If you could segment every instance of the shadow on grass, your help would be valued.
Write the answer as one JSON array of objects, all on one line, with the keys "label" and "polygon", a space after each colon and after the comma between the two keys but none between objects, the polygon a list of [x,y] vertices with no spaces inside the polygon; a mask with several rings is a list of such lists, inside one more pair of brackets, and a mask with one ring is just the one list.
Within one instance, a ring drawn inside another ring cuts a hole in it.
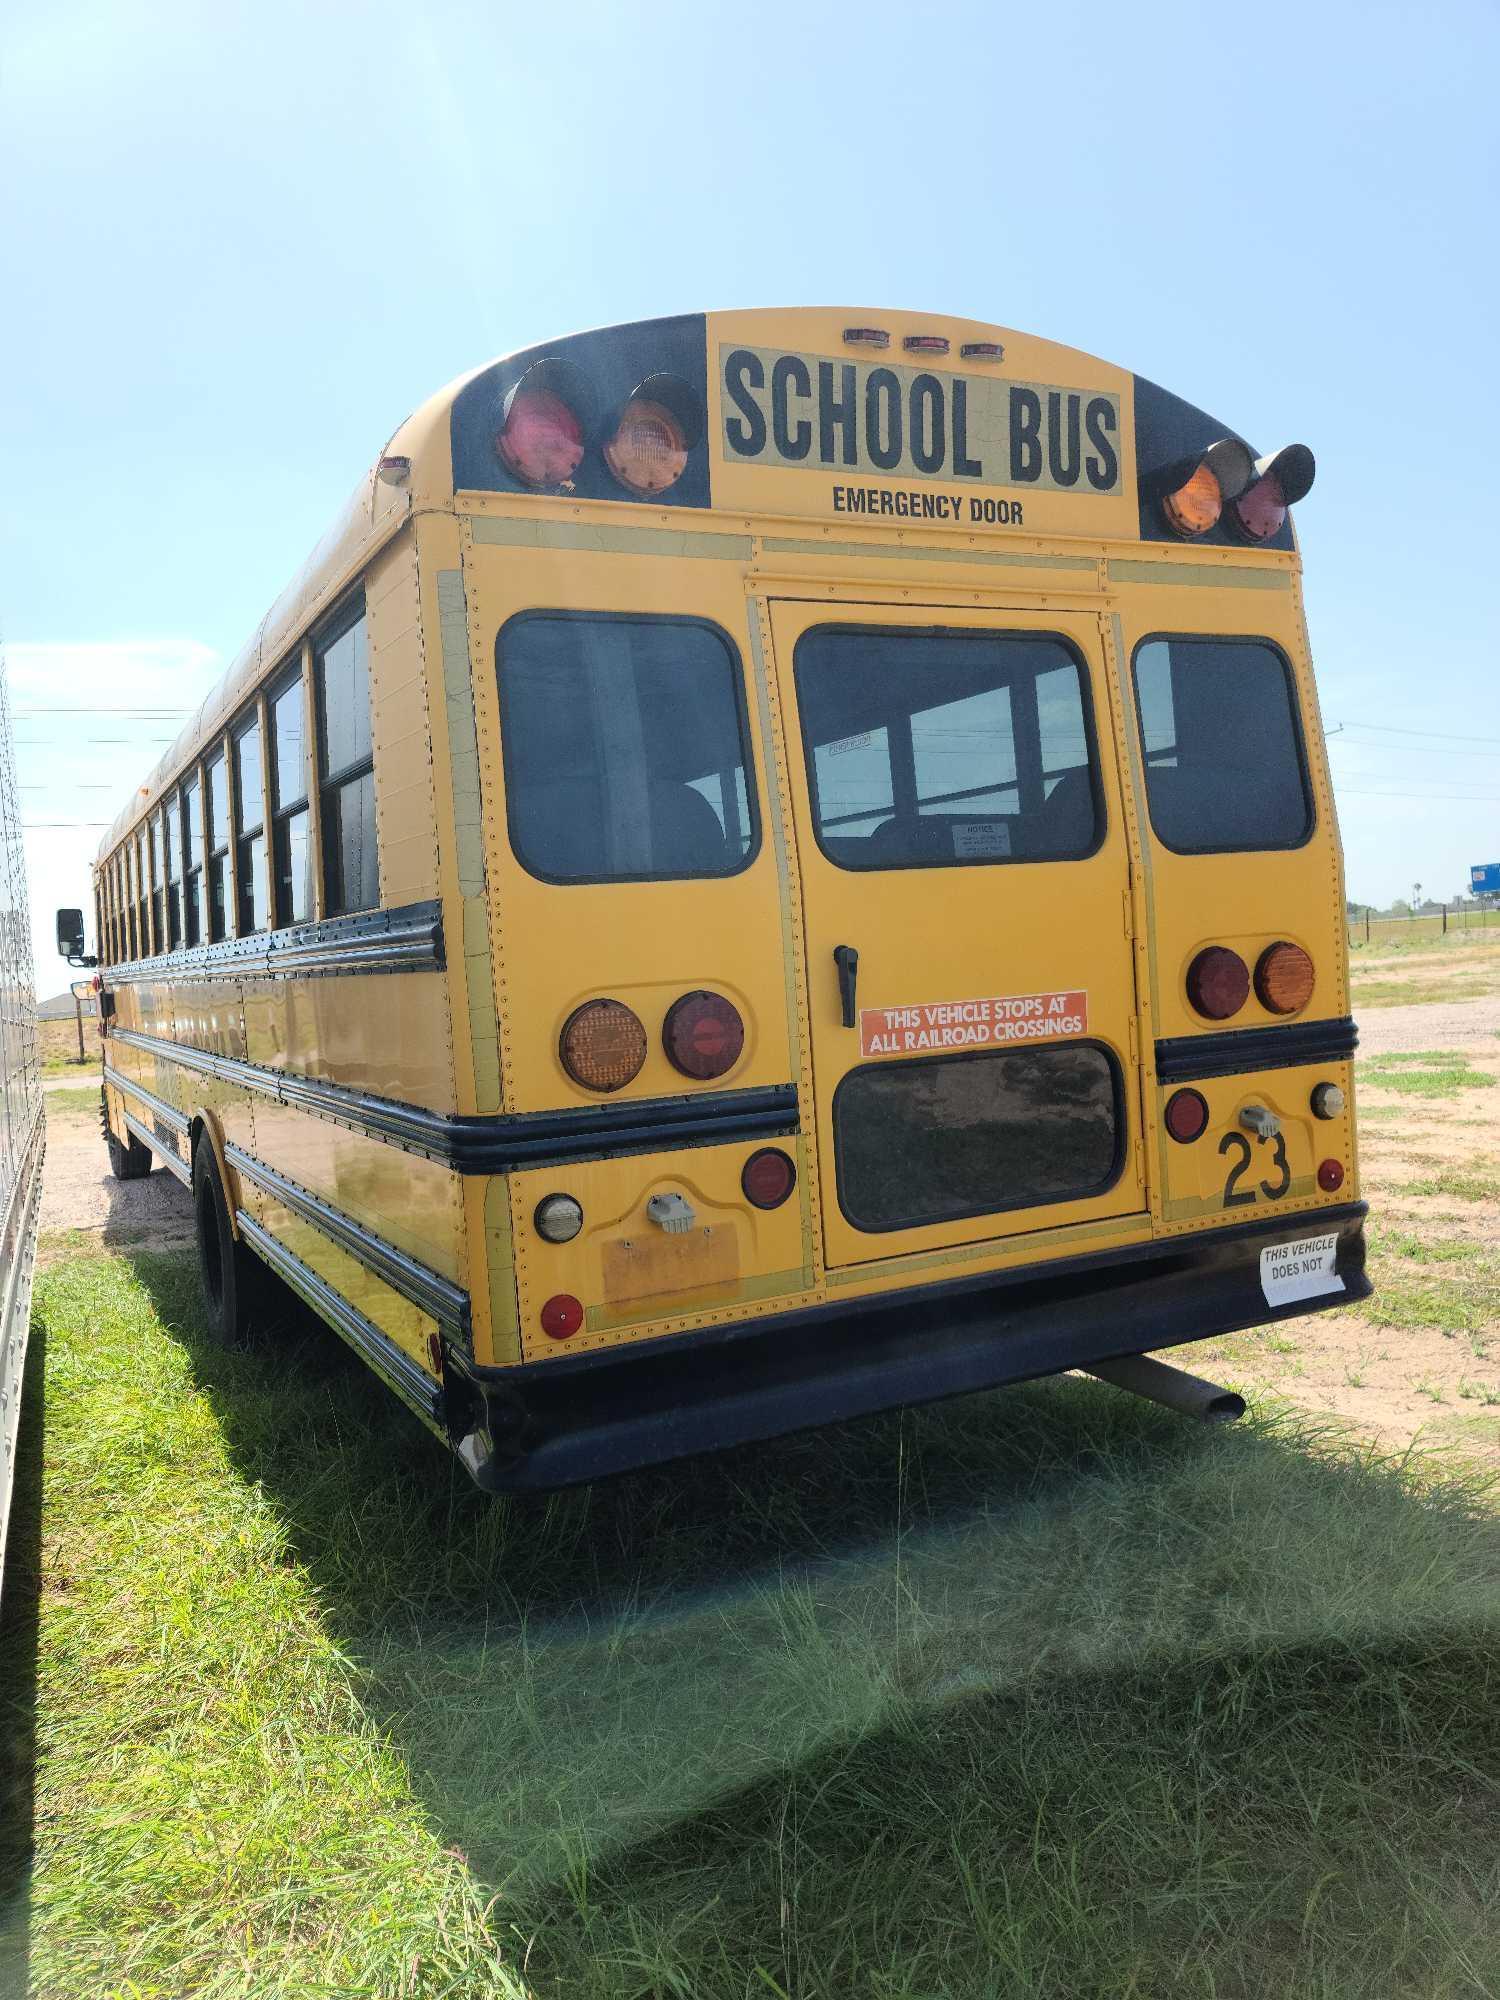
[{"label": "shadow on grass", "polygon": [[46,1344],[45,1324],[34,1318],[28,1349],[3,1589],[0,1593],[0,2000],[28,1992],[29,1884],[35,1817],[38,1647],[42,1576],[42,1495]]},{"label": "shadow on grass", "polygon": [[131,1260],[164,1322],[186,1345],[239,1471],[271,1496],[375,1720],[396,1745],[439,1830],[491,1889],[544,1991],[571,1994],[1065,1993],[1429,1991],[1484,1993],[1497,1968],[1482,1917],[1494,1894],[1496,1545],[1468,1495],[1271,1421],[1210,1432],[1088,1382],[1042,1383],[711,1456],[550,1497],[485,1499],[330,1334],[300,1322],[274,1359],[223,1355],[203,1345],[189,1261],[137,1253]]}]

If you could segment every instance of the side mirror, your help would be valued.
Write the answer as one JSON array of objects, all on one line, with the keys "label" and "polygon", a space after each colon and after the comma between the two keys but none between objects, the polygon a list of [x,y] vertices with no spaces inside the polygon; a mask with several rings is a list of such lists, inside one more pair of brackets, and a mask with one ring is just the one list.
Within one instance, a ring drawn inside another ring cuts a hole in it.
[{"label": "side mirror", "polygon": [[86,958],[84,951],[85,935],[83,912],[77,908],[62,908],[56,912],[56,932],[58,952],[72,965],[95,964],[95,959]]}]

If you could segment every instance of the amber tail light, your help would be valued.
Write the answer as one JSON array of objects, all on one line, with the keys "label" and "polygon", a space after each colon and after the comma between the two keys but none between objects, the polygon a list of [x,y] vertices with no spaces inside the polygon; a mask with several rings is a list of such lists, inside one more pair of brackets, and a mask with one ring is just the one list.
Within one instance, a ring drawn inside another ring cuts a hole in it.
[{"label": "amber tail light", "polygon": [[708,991],[698,990],[682,996],[667,1012],[663,1028],[664,1048],[669,1060],[680,1073],[696,1080],[711,1080],[727,1073],[739,1059],[744,1047],[744,1025],[738,1010],[726,998]]},{"label": "amber tail light", "polygon": [[1251,980],[1248,968],[1238,954],[1226,947],[1210,946],[1199,952],[1190,965],[1186,981],[1187,996],[1191,1004],[1200,1015],[1213,1020],[1229,1019],[1242,1008],[1249,996]]},{"label": "amber tail light", "polygon": [[647,1054],[647,1037],[643,1024],[630,1008],[613,999],[603,998],[584,1003],[570,1015],[562,1030],[559,1046],[560,1061],[568,1076],[587,1089],[608,1093],[623,1088],[639,1073]]},{"label": "amber tail light", "polygon": [[1315,982],[1315,971],[1312,959],[1302,947],[1286,941],[1278,941],[1262,952],[1256,964],[1254,982],[1257,999],[1270,1012],[1285,1016],[1300,1012],[1311,999]]}]

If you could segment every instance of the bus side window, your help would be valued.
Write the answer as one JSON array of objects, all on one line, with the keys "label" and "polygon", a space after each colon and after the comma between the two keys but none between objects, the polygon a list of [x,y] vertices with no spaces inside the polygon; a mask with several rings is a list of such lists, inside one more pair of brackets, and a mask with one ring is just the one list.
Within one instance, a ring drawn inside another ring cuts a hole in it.
[{"label": "bus side window", "polygon": [[351,622],[316,643],[314,651],[318,728],[318,765],[326,915],[335,916],[374,909],[380,904],[366,621],[361,607]]},{"label": "bus side window", "polygon": [[[146,869],[146,847],[144,830],[138,829],[134,840],[135,912],[138,955],[144,958],[152,955],[153,947],[148,921],[148,891]],[[157,938],[156,951],[166,950],[165,942]]]},{"label": "bus side window", "polygon": [[300,665],[271,691],[268,702],[272,756],[272,830],[275,889],[274,923],[279,926],[306,922],[311,914],[311,853],[303,688]]},{"label": "bus side window", "polygon": [[164,879],[160,821],[158,813],[153,813],[148,822],[148,841],[149,879],[155,936],[159,939],[165,938],[164,909]]},{"label": "bus side window", "polygon": [[199,779],[195,774],[182,789],[184,855],[185,859],[183,907],[185,943],[191,947],[201,941],[203,838],[201,810],[202,795]]},{"label": "bus side window", "polygon": [[178,797],[173,793],[162,806],[166,859],[167,932],[156,939],[159,951],[174,948],[181,942],[181,876],[182,868],[181,823]]},{"label": "bus side window", "polygon": [[207,784],[208,906],[207,936],[212,941],[222,940],[227,934],[229,887],[229,824],[226,758],[222,747],[205,764]]},{"label": "bus side window", "polygon": [[235,827],[238,886],[237,935],[245,936],[266,929],[264,805],[260,721],[253,715],[239,724],[232,737],[234,756]]}]

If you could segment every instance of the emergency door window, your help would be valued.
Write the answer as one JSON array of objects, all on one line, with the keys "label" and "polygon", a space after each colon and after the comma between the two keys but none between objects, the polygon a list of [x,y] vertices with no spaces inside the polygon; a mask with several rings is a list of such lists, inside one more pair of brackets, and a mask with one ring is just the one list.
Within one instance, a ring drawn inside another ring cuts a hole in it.
[{"label": "emergency door window", "polygon": [[872,1232],[943,1223],[974,1215],[1097,1196],[1110,1187],[1120,1171],[1119,1073],[1107,1052],[1091,1042],[868,1066],[849,1073],[833,1100],[839,1204],[854,1227]]},{"label": "emergency door window", "polygon": [[1292,677],[1284,655],[1267,643],[1234,639],[1166,638],[1144,641],[1135,654],[1135,678],[1151,820],[1157,836],[1167,847],[1188,854],[1292,848],[1309,838],[1313,822]]},{"label": "emergency door window", "polygon": [[730,875],[745,867],[757,844],[754,798],[747,781],[746,731],[738,660],[722,631],[693,619],[527,613],[512,619],[498,636],[497,655],[507,808],[512,846],[521,865],[540,879],[563,882],[641,881]]},{"label": "emergency door window", "polygon": [[817,839],[824,854],[840,868],[885,870],[1081,858],[1095,849],[1102,831],[1082,670],[1072,651],[1058,638],[1018,634],[827,627],[805,633],[797,645],[794,666]]}]

